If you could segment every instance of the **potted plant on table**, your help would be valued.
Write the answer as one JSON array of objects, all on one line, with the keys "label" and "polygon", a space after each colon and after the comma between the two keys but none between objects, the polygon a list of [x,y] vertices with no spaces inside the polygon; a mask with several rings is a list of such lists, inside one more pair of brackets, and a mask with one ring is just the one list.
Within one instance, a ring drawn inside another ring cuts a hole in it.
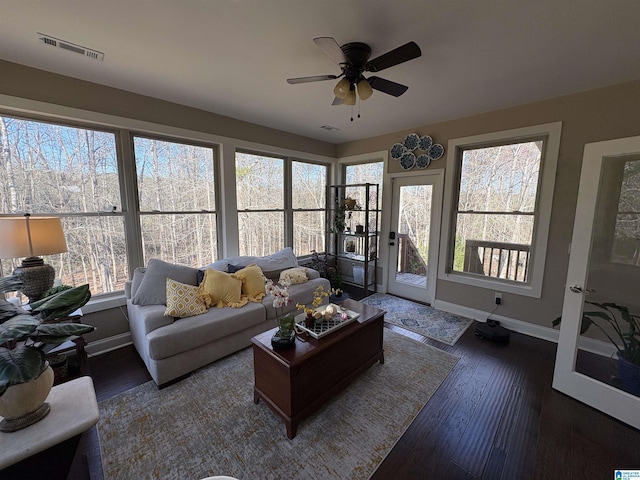
[{"label": "potted plant on table", "polygon": [[[630,313],[628,307],[612,303],[599,303],[587,301],[584,303],[597,307],[599,310],[583,311],[580,333],[583,334],[592,326],[600,331],[615,347],[618,360],[618,370],[620,379],[626,390],[636,396],[640,396],[640,316]],[[554,328],[561,324],[561,317],[557,317],[552,323]]]},{"label": "potted plant on table", "polygon": [[[275,308],[279,328],[274,334],[271,341],[273,348],[289,348],[295,345],[295,329],[294,331],[295,320],[293,314],[283,315],[284,307],[292,303],[288,288],[290,284],[287,282],[274,283],[271,279],[266,282],[266,292],[272,296],[273,307]],[[280,315],[278,315],[278,309],[280,309]]]},{"label": "potted plant on table", "polygon": [[[53,384],[53,372],[46,359],[46,353],[66,341],[74,339],[95,329],[93,326],[76,323],[53,323],[85,305],[91,296],[88,284],[63,291],[30,304],[30,313],[0,297],[0,415],[5,418],[0,423],[0,431],[10,432],[18,430],[37,422],[48,414],[50,407],[45,402]],[[0,282],[0,294],[20,289],[21,281],[15,277],[1,277]]]}]

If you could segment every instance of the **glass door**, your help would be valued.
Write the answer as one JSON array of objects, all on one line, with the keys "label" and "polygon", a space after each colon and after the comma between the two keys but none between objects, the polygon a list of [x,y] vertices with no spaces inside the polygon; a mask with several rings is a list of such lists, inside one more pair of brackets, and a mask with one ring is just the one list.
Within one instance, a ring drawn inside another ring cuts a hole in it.
[{"label": "glass door", "polygon": [[640,286],[640,178],[640,136],[585,145],[584,154],[565,293],[553,384],[554,388],[636,428],[640,428],[640,364],[640,330],[640,298],[638,294]]},{"label": "glass door", "polygon": [[392,178],[392,206],[389,245],[389,266],[388,293],[406,298],[432,304],[435,296],[436,263],[438,256],[438,244],[441,207],[442,174],[437,174]]}]

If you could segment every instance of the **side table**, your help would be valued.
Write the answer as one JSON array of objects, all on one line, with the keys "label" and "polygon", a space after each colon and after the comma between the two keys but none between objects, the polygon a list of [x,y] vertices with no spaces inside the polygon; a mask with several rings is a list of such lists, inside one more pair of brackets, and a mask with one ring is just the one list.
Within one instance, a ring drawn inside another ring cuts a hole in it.
[{"label": "side table", "polygon": [[99,418],[99,411],[92,379],[86,376],[53,387],[46,401],[51,405],[51,411],[43,420],[16,432],[8,433],[0,432],[0,477],[10,479],[65,479],[71,466],[81,435],[97,423]]}]

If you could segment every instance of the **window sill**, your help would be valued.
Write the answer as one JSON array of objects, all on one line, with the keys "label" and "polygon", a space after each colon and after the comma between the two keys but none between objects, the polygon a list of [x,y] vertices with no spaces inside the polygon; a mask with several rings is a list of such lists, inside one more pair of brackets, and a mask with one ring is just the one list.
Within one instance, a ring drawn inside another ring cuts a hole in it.
[{"label": "window sill", "polygon": [[106,295],[102,295],[92,298],[86,305],[82,307],[83,314],[86,314],[98,312],[126,305],[126,299],[123,292],[118,292]]},{"label": "window sill", "polygon": [[438,279],[446,281],[478,287],[501,292],[511,293],[524,296],[536,298],[541,298],[541,289],[528,284],[516,284],[489,277],[485,278],[479,277],[472,277],[462,274],[449,273],[449,274],[440,272]]}]

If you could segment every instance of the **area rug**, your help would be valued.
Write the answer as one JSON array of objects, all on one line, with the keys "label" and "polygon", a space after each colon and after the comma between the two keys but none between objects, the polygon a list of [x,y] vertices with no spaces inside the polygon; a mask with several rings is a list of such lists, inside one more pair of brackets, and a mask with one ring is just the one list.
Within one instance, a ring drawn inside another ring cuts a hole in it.
[{"label": "area rug", "polygon": [[377,293],[363,299],[362,302],[386,311],[385,321],[452,346],[457,341],[473,322],[473,320],[438,310],[431,307],[387,294]]},{"label": "area rug", "polygon": [[198,479],[215,475],[226,475],[241,479],[368,479],[458,361],[457,357],[385,329],[384,334],[385,363],[374,365],[313,415],[299,424],[296,438],[287,440],[284,424],[263,402],[253,404],[253,355],[250,347],[199,370],[186,379],[160,391],[151,381],[100,403],[100,419],[98,426],[105,480],[154,479]]}]

